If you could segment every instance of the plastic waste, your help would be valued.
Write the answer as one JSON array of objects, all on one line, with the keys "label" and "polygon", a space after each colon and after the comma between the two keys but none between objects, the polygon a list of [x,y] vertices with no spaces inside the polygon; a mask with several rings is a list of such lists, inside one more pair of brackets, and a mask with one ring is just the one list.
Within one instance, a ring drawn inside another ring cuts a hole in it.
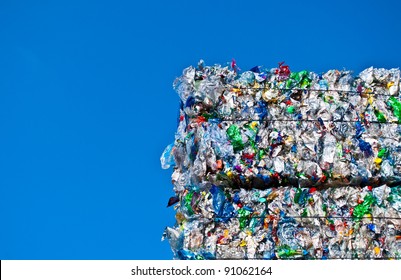
[{"label": "plastic waste", "polygon": [[173,84],[181,100],[179,121],[174,143],[168,145],[161,157],[162,168],[173,167],[172,181],[176,195],[169,200],[168,206],[175,205],[177,225],[167,228],[163,237],[169,240],[176,259],[366,259],[401,258],[401,123],[400,70],[369,68],[354,77],[351,71],[331,70],[320,75],[306,70],[294,72],[282,62],[277,68],[267,69],[257,66],[241,73],[234,59],[229,66],[205,66],[202,60],[197,67],[187,67]]},{"label": "plastic waste", "polygon": [[[203,202],[205,211],[210,215],[196,214],[181,221],[181,226],[166,229],[166,235],[169,239],[176,258],[193,259],[198,255],[200,259],[207,253],[211,259],[366,259],[401,258],[401,186],[391,187],[384,185],[376,188],[350,186],[317,190],[310,188],[280,187],[263,190],[236,190],[213,187],[213,194]],[[201,231],[202,241],[190,250],[191,241],[186,236],[194,236]],[[192,251],[191,257],[178,254],[182,250]],[[177,213],[186,212],[185,204],[177,208]],[[231,192],[230,200],[224,195],[224,191]],[[172,236],[171,232],[177,234]]]}]

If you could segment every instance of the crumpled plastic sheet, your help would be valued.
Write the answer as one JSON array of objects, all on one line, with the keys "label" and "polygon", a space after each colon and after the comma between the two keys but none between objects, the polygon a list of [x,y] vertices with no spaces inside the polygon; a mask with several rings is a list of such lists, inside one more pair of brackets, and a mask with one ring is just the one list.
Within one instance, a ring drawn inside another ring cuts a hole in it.
[{"label": "crumpled plastic sheet", "polygon": [[180,200],[176,208],[177,225],[166,229],[164,236],[169,240],[176,259],[401,259],[401,186],[391,187],[383,185],[375,188],[351,186],[318,190],[314,188],[280,187],[263,190],[238,190],[213,186],[211,192],[196,192],[186,190],[179,194]]},{"label": "crumpled plastic sheet", "polygon": [[[401,130],[400,71],[396,69],[382,69],[368,68],[355,77],[350,71],[331,70],[321,75],[309,71],[291,72],[289,67],[282,63],[276,68],[262,70],[260,66],[239,74],[235,61],[230,67],[204,66],[202,60],[197,67],[187,67],[173,85],[180,98],[180,113],[175,141],[166,148],[161,157],[162,169],[173,167],[172,181],[176,195],[169,200],[168,206],[178,202],[176,227],[166,229],[165,235],[169,240],[177,259],[214,258],[398,258],[400,253],[398,216],[400,211],[398,200],[379,205],[375,191],[383,189],[390,193],[401,184],[400,144]],[[275,198],[248,204],[255,193],[271,192]],[[395,219],[376,219],[374,209],[388,206],[386,215],[394,214]],[[319,206],[336,207],[339,202],[345,208],[328,217]],[[350,201],[349,195],[365,187],[373,194]],[[308,205],[299,210],[297,201],[308,197]],[[337,228],[347,232],[338,237]],[[370,227],[378,231],[372,238]],[[314,190],[312,202],[308,190]],[[384,241],[373,239],[378,234]],[[319,217],[307,218],[317,212]],[[263,216],[256,219],[255,212]],[[260,225],[262,219],[265,227]]]}]

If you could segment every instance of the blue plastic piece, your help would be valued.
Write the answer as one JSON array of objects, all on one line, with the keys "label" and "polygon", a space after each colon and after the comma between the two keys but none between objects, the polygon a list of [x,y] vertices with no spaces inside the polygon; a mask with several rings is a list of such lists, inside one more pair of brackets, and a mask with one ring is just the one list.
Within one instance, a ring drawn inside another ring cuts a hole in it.
[{"label": "blue plastic piece", "polygon": [[373,156],[373,153],[371,145],[367,142],[361,139],[358,139],[359,143],[360,150],[361,149],[364,153],[365,157]]},{"label": "blue plastic piece", "polygon": [[195,98],[193,96],[189,96],[187,100],[186,101],[185,105],[186,109],[188,107],[192,107],[195,103]]},{"label": "blue plastic piece", "polygon": [[227,222],[230,218],[235,216],[236,212],[233,206],[227,199],[222,189],[214,185],[213,185],[209,192],[212,194],[213,200],[213,208],[216,215],[217,215],[216,220],[218,221],[222,221]]},{"label": "blue plastic piece", "polygon": [[360,121],[358,121],[355,123],[356,131],[356,135],[354,135],[358,138],[363,134],[365,130]]}]

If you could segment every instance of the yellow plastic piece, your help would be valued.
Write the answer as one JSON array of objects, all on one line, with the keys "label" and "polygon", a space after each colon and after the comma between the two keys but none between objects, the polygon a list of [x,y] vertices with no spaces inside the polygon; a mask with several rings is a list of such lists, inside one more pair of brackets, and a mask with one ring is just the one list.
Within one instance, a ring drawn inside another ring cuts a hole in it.
[{"label": "yellow plastic piece", "polygon": [[252,122],[250,125],[253,130],[258,124],[257,122]]},{"label": "yellow plastic piece", "polygon": [[365,89],[365,94],[373,93],[372,92],[372,90],[368,88]]},{"label": "yellow plastic piece", "polygon": [[372,217],[373,216],[369,213],[365,215],[364,218],[369,218],[367,219],[373,220]]},{"label": "yellow plastic piece", "polygon": [[389,88],[394,85],[394,82],[392,81],[387,83],[387,88]]},{"label": "yellow plastic piece", "polygon": [[375,254],[378,255],[379,255],[380,251],[380,248],[379,247],[375,247],[374,250]]},{"label": "yellow plastic piece", "polygon": [[380,163],[381,165],[382,159],[380,158],[375,158],[375,161],[374,159],[375,164],[379,165]]},{"label": "yellow plastic piece", "polygon": [[242,240],[240,244],[239,243],[240,247],[243,247],[247,245],[247,242],[244,240]]}]

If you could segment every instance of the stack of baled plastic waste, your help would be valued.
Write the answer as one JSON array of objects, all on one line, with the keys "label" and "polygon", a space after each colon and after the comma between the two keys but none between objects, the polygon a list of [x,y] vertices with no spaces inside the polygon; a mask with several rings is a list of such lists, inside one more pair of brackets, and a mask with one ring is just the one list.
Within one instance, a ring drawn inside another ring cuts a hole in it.
[{"label": "stack of baled plastic waste", "polygon": [[377,259],[401,258],[401,123],[400,70],[368,68],[355,77],[350,71],[331,70],[321,75],[309,71],[292,72],[283,62],[276,68],[264,70],[259,67],[240,73],[234,62],[231,67],[205,66],[201,60],[197,67],[187,67],[173,85],[180,98],[180,113],[175,141],[166,148],[161,157],[162,169],[173,168],[172,181],[176,195],[169,200],[168,206],[176,206],[176,225],[166,228],[163,238],[168,238],[176,259]]}]

